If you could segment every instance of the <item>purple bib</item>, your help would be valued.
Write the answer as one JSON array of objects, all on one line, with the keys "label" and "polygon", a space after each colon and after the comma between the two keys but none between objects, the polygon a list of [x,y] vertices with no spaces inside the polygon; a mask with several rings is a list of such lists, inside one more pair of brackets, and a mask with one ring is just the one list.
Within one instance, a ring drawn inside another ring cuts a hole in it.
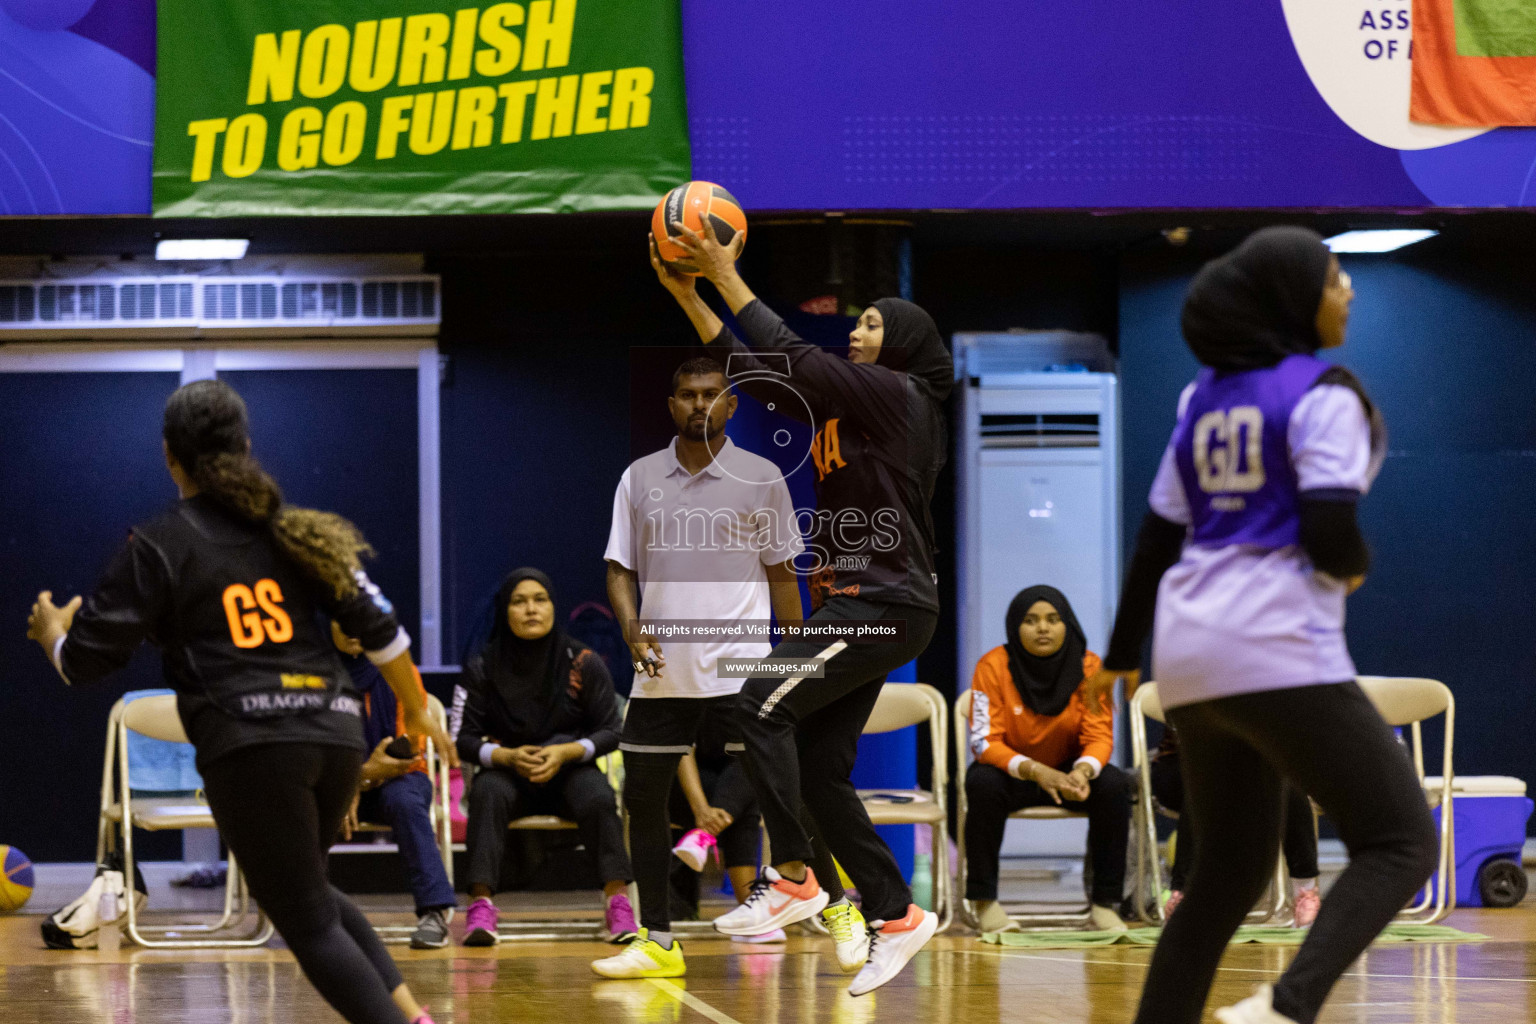
[{"label": "purple bib", "polygon": [[1242,544],[1273,550],[1299,542],[1299,495],[1296,474],[1289,455],[1288,433],[1291,416],[1301,399],[1332,364],[1310,355],[1296,354],[1269,368],[1236,373],[1219,373],[1208,367],[1201,370],[1186,410],[1173,435],[1176,463],[1192,514],[1192,543],[1206,548]]}]

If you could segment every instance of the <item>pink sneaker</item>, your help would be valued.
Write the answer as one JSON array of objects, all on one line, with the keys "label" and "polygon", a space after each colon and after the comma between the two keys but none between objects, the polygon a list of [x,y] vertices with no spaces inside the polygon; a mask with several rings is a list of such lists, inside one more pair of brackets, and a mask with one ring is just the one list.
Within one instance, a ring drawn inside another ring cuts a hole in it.
[{"label": "pink sneaker", "polygon": [[414,1024],[437,1024],[427,1011],[427,1007],[423,1005],[421,1014],[411,1022]]},{"label": "pink sneaker", "polygon": [[714,850],[718,859],[717,837],[705,830],[696,828],[686,833],[673,849],[673,854],[696,872],[702,872],[707,862],[710,851]]},{"label": "pink sneaker", "polygon": [[1183,899],[1183,893],[1179,890],[1174,890],[1170,892],[1168,897],[1164,904],[1163,910],[1164,922],[1170,917]]},{"label": "pink sneaker", "polygon": [[608,942],[620,945],[627,944],[637,937],[639,931],[632,906],[627,893],[619,892],[608,900],[605,915],[605,924],[609,934]]},{"label": "pink sneaker", "polygon": [[1308,928],[1315,920],[1320,908],[1321,899],[1319,889],[1312,887],[1299,890],[1295,893],[1293,927],[1298,928]]},{"label": "pink sneaker", "polygon": [[463,942],[464,946],[493,946],[499,942],[498,927],[498,910],[489,898],[480,898],[473,901],[466,912],[465,936]]}]

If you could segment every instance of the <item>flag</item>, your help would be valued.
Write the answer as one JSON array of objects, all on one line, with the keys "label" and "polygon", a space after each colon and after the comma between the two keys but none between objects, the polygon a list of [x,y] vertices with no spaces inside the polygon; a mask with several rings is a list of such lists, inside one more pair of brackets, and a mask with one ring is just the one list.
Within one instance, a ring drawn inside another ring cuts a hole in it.
[{"label": "flag", "polygon": [[1536,3],[1531,0],[1414,0],[1412,16],[1412,77],[1410,118],[1419,123],[1487,127],[1536,125]]}]

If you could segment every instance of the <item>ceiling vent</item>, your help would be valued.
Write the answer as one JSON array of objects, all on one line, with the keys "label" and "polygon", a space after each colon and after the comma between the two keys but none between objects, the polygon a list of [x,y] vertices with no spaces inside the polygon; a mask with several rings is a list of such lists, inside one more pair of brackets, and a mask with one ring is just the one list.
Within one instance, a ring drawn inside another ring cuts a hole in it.
[{"label": "ceiling vent", "polygon": [[141,276],[14,280],[0,280],[0,338],[27,339],[142,336],[147,337],[258,336],[432,335],[440,323],[440,280],[434,275],[327,277],[305,275],[260,276]]}]

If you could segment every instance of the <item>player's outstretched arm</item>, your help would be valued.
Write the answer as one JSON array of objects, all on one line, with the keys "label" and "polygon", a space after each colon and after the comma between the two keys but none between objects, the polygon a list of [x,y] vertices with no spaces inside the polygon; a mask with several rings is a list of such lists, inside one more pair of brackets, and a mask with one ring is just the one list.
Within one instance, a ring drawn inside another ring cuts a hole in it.
[{"label": "player's outstretched arm", "polygon": [[723,322],[697,293],[696,279],[677,271],[660,259],[653,234],[648,236],[650,262],[661,284],[674,298],[689,318],[700,338],[705,344],[709,344],[721,333]]}]

